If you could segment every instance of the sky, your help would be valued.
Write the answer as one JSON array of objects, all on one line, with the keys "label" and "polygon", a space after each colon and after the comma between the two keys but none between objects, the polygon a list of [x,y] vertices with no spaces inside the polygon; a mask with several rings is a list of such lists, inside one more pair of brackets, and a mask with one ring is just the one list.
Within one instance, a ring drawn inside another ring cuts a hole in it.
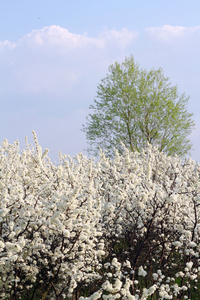
[{"label": "sky", "polygon": [[108,0],[16,0],[0,0],[0,142],[7,138],[10,144],[19,139],[21,150],[25,147],[25,136],[33,144],[32,129],[36,132],[40,146],[50,149],[49,156],[53,162],[58,162],[58,152],[72,156],[80,152],[86,153],[87,143],[85,133],[81,131],[82,126],[86,121],[86,116],[90,113],[89,106],[93,103],[97,90],[97,86],[107,73],[109,65],[116,61],[122,62],[126,56],[133,56],[140,66],[148,70],[161,67],[173,86],[178,85],[178,91],[190,97],[187,109],[193,116],[196,126],[190,137],[193,144],[191,158],[200,163],[200,21],[199,17],[200,9],[200,0],[194,0]]}]

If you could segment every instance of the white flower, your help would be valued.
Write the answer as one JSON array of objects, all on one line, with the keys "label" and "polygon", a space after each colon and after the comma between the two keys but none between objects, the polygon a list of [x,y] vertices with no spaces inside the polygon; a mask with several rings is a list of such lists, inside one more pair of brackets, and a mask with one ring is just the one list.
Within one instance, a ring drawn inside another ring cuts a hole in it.
[{"label": "white flower", "polygon": [[7,208],[3,208],[1,209],[0,210],[0,217],[2,217],[6,216],[6,215],[9,211],[9,209]]},{"label": "white flower", "polygon": [[153,273],[152,275],[154,280],[157,281],[158,277],[158,274],[157,273]]},{"label": "white flower", "polygon": [[181,276],[179,277],[184,277],[186,275],[181,271],[177,273],[176,274],[175,276],[177,277]]},{"label": "white flower", "polygon": [[143,266],[140,266],[138,270],[138,275],[141,276],[145,277],[147,274],[147,273],[143,268]]},{"label": "white flower", "polygon": [[4,242],[2,241],[0,241],[0,248],[4,248],[5,246]]},{"label": "white flower", "polygon": [[193,265],[193,262],[188,262],[187,261],[186,266],[190,271]]},{"label": "white flower", "polygon": [[0,183],[0,190],[4,189],[5,185],[1,180]]},{"label": "white flower", "polygon": [[173,242],[173,245],[176,247],[181,247],[182,243],[178,241],[174,241],[176,242]]},{"label": "white flower", "polygon": [[191,241],[188,246],[191,247],[196,247],[197,245],[195,242]]}]

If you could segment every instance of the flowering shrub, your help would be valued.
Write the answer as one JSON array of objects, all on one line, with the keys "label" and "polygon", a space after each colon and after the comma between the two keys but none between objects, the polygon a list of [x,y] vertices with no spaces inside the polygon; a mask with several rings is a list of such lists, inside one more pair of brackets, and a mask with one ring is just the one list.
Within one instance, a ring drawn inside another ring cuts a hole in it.
[{"label": "flowering shrub", "polygon": [[0,295],[0,299],[78,299],[82,300],[109,299],[137,300],[152,299],[198,299],[199,290],[200,256],[200,166],[190,159],[182,161],[177,157],[170,157],[149,146],[140,153],[124,150],[124,155],[119,155],[116,150],[115,158],[111,161],[102,151],[97,162],[79,154],[73,159],[59,154],[60,161],[58,165],[51,164],[46,148],[43,153],[34,132],[35,149],[26,142],[26,150],[20,152],[18,142],[11,146],[5,139],[0,150]]},{"label": "flowering shrub", "polygon": [[98,267],[98,257],[105,253],[98,248],[98,239],[102,234],[97,227],[100,216],[100,201],[98,204],[98,189],[93,189],[93,162],[86,160],[82,155],[76,156],[79,163],[75,164],[72,160],[68,161],[61,161],[60,165],[54,166],[47,157],[47,149],[43,154],[35,136],[36,152],[27,143],[27,149],[20,154],[17,143],[10,145],[5,139],[0,150],[0,199],[1,203],[0,214],[0,228],[1,232],[0,243],[0,295],[1,299],[11,298],[18,299],[23,295],[28,299],[32,299],[34,292],[38,295],[39,299],[45,299],[45,295],[54,291],[55,296],[59,298],[65,298],[65,293],[70,296],[76,287],[78,282],[95,278],[94,267]]}]

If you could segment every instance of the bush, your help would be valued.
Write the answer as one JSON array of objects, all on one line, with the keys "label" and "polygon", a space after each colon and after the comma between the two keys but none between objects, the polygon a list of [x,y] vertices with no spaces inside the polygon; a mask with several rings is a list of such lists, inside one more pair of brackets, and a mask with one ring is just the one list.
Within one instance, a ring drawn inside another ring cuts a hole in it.
[{"label": "bush", "polygon": [[53,165],[47,155],[47,148],[43,153],[34,132],[35,149],[27,143],[26,150],[20,152],[18,142],[11,146],[5,139],[0,150],[0,274],[0,299],[78,299],[82,300],[107,299],[131,299],[197,299],[200,291],[198,280],[200,273],[199,243],[200,235],[200,166],[190,159],[181,160],[177,157],[170,157],[150,146],[141,152],[130,152],[125,148],[122,156],[117,153],[112,161],[101,151],[100,159],[96,162],[79,154],[73,159],[60,154],[60,161],[58,165]]}]

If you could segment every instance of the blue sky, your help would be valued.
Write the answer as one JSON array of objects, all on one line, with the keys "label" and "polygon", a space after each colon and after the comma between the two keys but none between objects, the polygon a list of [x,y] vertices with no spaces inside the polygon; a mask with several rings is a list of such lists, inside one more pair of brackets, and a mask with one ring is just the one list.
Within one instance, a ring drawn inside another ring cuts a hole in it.
[{"label": "blue sky", "polygon": [[166,1],[154,0],[139,1],[129,0],[86,0],[82,1],[54,0],[5,0],[0,0],[0,102],[1,106],[0,115],[0,142],[5,138],[11,143],[18,138],[23,149],[25,135],[33,143],[31,131],[35,129],[41,146],[50,148],[50,157],[57,162],[59,150],[72,156],[79,152],[83,152],[87,146],[85,136],[81,129],[97,91],[97,85],[106,75],[109,66],[112,62],[124,60],[125,56],[133,55],[140,65],[146,69],[162,67],[166,76],[169,76],[173,85],[178,85],[179,92],[190,96],[188,110],[193,113],[196,127],[191,136],[193,143],[193,150],[190,156],[195,160],[200,162],[200,52],[200,0],[170,0]]}]

